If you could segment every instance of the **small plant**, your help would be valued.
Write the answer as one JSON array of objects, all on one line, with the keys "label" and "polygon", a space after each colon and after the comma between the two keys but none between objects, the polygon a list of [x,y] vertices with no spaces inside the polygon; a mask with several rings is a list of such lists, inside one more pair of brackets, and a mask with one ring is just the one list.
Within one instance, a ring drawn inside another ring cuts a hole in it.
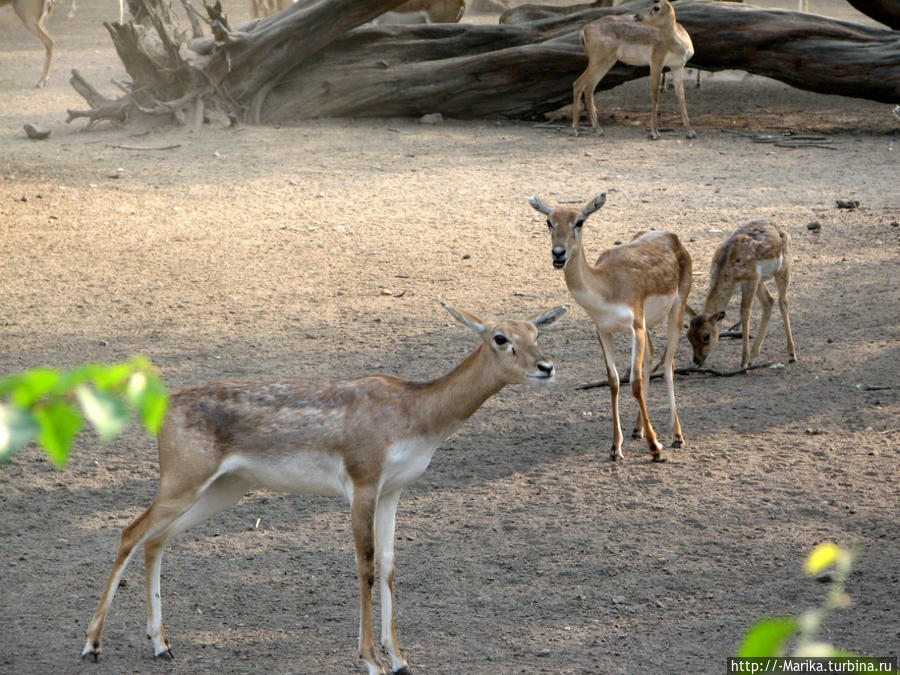
[{"label": "small plant", "polygon": [[133,413],[137,415],[145,429],[154,436],[158,433],[167,405],[166,389],[148,361],[141,357],[133,357],[130,361],[112,365],[86,364],[67,371],[48,369],[35,369],[0,379],[0,464],[8,462],[13,455],[30,441],[35,440],[43,449],[57,468],[63,468],[68,460],[71,443],[80,431],[86,417],[104,442],[110,441],[122,432]]},{"label": "small plant", "polygon": [[[839,649],[828,643],[817,639],[817,633],[827,617],[834,610],[849,606],[851,599],[844,589],[851,570],[854,557],[853,552],[844,549],[831,542],[824,542],[815,547],[804,562],[804,571],[809,578],[828,572],[830,576],[828,593],[820,606],[806,611],[798,617],[765,618],[753,625],[745,635],[735,660],[746,659],[781,659],[787,655],[795,659],[834,659],[839,661],[848,660],[872,663],[872,659],[858,656]],[[864,672],[888,672],[896,674],[895,668],[881,668]],[[793,649],[786,655],[786,645],[794,639]],[[769,666],[778,661],[765,661]]]}]

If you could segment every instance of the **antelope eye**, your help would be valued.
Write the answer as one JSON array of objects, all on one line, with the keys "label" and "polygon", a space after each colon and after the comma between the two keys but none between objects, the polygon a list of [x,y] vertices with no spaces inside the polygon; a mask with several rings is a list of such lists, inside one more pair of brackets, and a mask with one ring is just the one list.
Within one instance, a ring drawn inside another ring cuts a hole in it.
[{"label": "antelope eye", "polygon": [[703,335],[703,343],[705,344],[709,344],[710,340],[710,333],[709,335],[708,333]]},{"label": "antelope eye", "polygon": [[500,334],[499,334],[494,337],[494,343],[499,346],[501,346],[507,343],[508,339],[504,336]]},{"label": "antelope eye", "polygon": [[546,222],[547,225],[549,229],[553,230],[553,225],[552,221],[548,219]]},{"label": "antelope eye", "polygon": [[579,219],[574,222],[574,228],[578,228],[582,227],[584,223],[584,219]]}]

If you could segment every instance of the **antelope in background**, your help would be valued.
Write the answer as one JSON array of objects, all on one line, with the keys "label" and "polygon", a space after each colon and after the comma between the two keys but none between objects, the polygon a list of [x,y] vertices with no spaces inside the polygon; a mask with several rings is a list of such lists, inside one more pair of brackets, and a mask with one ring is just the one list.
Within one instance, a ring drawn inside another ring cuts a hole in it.
[{"label": "antelope in background", "polygon": [[605,203],[606,193],[597,196],[580,210],[562,207],[551,208],[536,197],[530,197],[527,202],[536,210],[546,215],[552,242],[551,256],[554,269],[564,269],[566,285],[577,303],[582,306],[594,322],[605,360],[612,405],[614,436],[610,459],[624,458],[621,450],[622,436],[618,405],[619,378],[614,359],[613,333],[629,332],[632,338],[631,359],[631,387],[639,408],[632,438],[646,437],[653,461],[662,463],[661,446],[651,425],[645,401],[649,385],[653,347],[647,331],[667,318],[667,343],[662,359],[668,394],[673,447],[680,448],[685,443],[675,403],[674,384],[674,358],[683,323],[683,317],[692,281],[691,257],[676,235],[668,232],[652,231],[639,234],[631,242],[608,249],[601,254],[594,265],[590,265],[584,252],[582,232],[585,220]]},{"label": "antelope in background", "polygon": [[349,502],[360,586],[359,650],[371,675],[384,673],[375,651],[372,630],[372,598],[377,558],[381,598],[381,641],[395,675],[412,675],[398,646],[393,617],[394,540],[396,511],[401,490],[425,471],[437,447],[493,395],[509,384],[547,384],[555,378],[554,365],[540,353],[536,341],[538,330],[555,322],[567,309],[561,306],[527,320],[490,323],[444,305],[453,317],[479,335],[480,345],[459,365],[445,376],[426,382],[414,382],[385,374],[333,381],[213,382],[174,392],[158,439],[160,478],[157,494],[149,507],[124,529],[116,559],[88,631],[81,658],[99,660],[103,625],[124,570],[137,547],[144,544],[148,617],[147,631],[157,657],[172,658],[162,621],[160,586],[162,548],[170,538],[238,502],[254,486],[274,491],[342,496]]},{"label": "antelope in background", "polygon": [[462,18],[466,9],[466,0],[410,0],[375,18],[372,23],[379,25],[409,24],[458,23]]},{"label": "antelope in background", "polygon": [[[789,235],[777,225],[765,220],[756,220],[743,225],[715,250],[710,271],[710,284],[702,313],[696,313],[688,307],[691,318],[687,335],[693,350],[694,361],[698,366],[705,361],[718,342],[720,325],[725,316],[728,303],[738,283],[742,290],[740,313],[742,332],[742,348],[741,367],[746,369],[759,354],[772,311],[773,299],[764,282],[773,278],[777,287],[779,308],[784,325],[789,362],[796,362],[796,353],[790,326],[787,295],[791,273],[791,247]],[[763,310],[752,349],[749,344],[749,318],[754,295],[758,298]]]},{"label": "antelope in background", "polygon": [[694,49],[688,33],[676,22],[675,11],[668,0],[655,0],[651,6],[631,16],[623,15],[607,16],[588,23],[581,30],[580,39],[588,60],[588,67],[576,80],[573,86],[573,131],[577,136],[578,132],[582,96],[588,109],[594,130],[602,134],[593,93],[597,85],[617,61],[636,66],[650,65],[651,120],[650,137],[654,140],[660,138],[657,123],[660,82],[664,66],[670,68],[688,139],[696,136],[691,128],[684,93],[684,66],[693,55]]},{"label": "antelope in background", "polygon": [[45,23],[53,8],[53,0],[0,0],[0,7],[11,4],[15,12],[22,22],[27,30],[37,37],[45,47],[45,59],[41,77],[35,86],[40,89],[47,84],[53,51],[54,42],[46,30]]}]

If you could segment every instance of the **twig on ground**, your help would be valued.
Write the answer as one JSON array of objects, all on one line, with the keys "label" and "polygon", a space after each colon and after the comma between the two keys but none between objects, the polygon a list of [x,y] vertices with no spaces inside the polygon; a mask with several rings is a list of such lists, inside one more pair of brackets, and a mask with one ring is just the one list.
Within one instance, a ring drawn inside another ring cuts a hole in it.
[{"label": "twig on ground", "polygon": [[181,144],[175,144],[166,146],[150,147],[142,147],[113,144],[106,144],[106,147],[117,149],[136,151],[162,151],[176,149],[181,147]]},{"label": "twig on ground", "polygon": [[[714,369],[693,367],[676,368],[674,372],[678,375],[701,374],[707,374],[720,377],[730,377],[746,373],[751,370],[771,367],[774,363],[770,362],[768,363],[752,365],[732,371],[719,371]],[[608,380],[604,380],[594,383],[590,383],[576,387],[577,390],[585,390],[596,388],[609,387]],[[620,380],[620,385],[630,383],[630,373]],[[664,373],[652,373],[650,379],[659,379],[664,377]]]}]

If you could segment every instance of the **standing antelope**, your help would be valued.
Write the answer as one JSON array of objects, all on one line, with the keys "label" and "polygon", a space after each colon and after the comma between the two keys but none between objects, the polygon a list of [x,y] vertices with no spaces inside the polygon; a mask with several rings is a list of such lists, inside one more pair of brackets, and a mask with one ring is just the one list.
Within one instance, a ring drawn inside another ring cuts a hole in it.
[{"label": "standing antelope", "polygon": [[466,0],[408,0],[408,1],[377,17],[372,22],[377,25],[406,24],[459,23],[466,9]]},{"label": "standing antelope", "polygon": [[45,58],[42,75],[36,85],[37,88],[42,88],[47,84],[53,50],[54,42],[46,30],[45,23],[53,7],[53,0],[0,0],[0,7],[10,4],[28,31],[37,37],[45,47]]},{"label": "standing antelope", "polygon": [[[700,366],[718,343],[720,325],[726,314],[725,310],[737,284],[741,284],[742,293],[740,313],[742,329],[742,349],[741,368],[747,367],[759,354],[771,314],[774,299],[763,282],[774,278],[777,287],[779,307],[783,321],[790,363],[796,361],[796,354],[790,326],[787,295],[791,272],[791,247],[789,235],[777,225],[765,220],[756,220],[743,225],[719,246],[713,256],[710,274],[710,285],[702,313],[687,312],[692,316],[687,334],[693,350],[694,362]],[[758,298],[762,308],[762,314],[752,349],[749,344],[749,318],[754,295]]]},{"label": "standing antelope", "polygon": [[583,307],[594,322],[605,359],[613,413],[614,438],[610,453],[611,460],[623,457],[621,450],[622,436],[618,406],[619,378],[614,359],[613,333],[630,332],[632,337],[631,376],[632,392],[640,407],[632,438],[645,436],[654,461],[661,462],[661,446],[651,425],[645,401],[645,393],[648,389],[653,346],[646,333],[666,316],[668,333],[666,348],[662,358],[668,392],[673,448],[682,447],[684,441],[675,403],[674,384],[674,359],[692,279],[691,257],[676,235],[668,232],[652,231],[639,234],[631,242],[608,249],[601,254],[593,266],[588,263],[583,246],[582,231],[585,220],[605,203],[606,193],[597,196],[581,210],[559,207],[551,209],[534,196],[527,200],[533,208],[546,215],[552,242],[552,260],[554,268],[564,270],[566,285],[577,303]]},{"label": "standing antelope", "polygon": [[88,631],[82,658],[100,659],[102,627],[124,570],[137,547],[143,543],[146,563],[148,619],[147,630],[157,656],[172,658],[161,615],[160,580],[162,547],[173,536],[235,504],[254,485],[274,491],[344,496],[350,504],[361,597],[359,649],[371,675],[384,673],[376,655],[372,632],[372,594],[377,556],[382,607],[381,638],[395,674],[411,674],[399,648],[393,622],[393,575],[395,516],[401,490],[425,471],[438,445],[506,384],[547,383],[554,379],[554,365],[540,353],[536,341],[538,329],[554,323],[567,309],[561,306],[527,320],[490,323],[444,305],[448,312],[479,335],[482,343],[448,375],[426,382],[413,382],[393,376],[379,375],[334,381],[216,382],[183,389],[173,394],[159,438],[160,484],[153,504],[124,529],[117,557]]},{"label": "standing antelope", "polygon": [[588,23],[581,30],[580,39],[588,59],[588,67],[575,81],[573,88],[573,130],[577,136],[582,96],[589,111],[593,128],[602,134],[593,94],[597,85],[617,61],[639,66],[650,65],[651,115],[650,137],[654,140],[660,138],[657,123],[660,81],[664,66],[670,69],[688,138],[694,138],[695,134],[690,125],[684,93],[684,66],[694,53],[690,37],[683,27],[676,22],[675,11],[668,0],[654,0],[652,5],[630,17],[621,15],[604,17]]}]

